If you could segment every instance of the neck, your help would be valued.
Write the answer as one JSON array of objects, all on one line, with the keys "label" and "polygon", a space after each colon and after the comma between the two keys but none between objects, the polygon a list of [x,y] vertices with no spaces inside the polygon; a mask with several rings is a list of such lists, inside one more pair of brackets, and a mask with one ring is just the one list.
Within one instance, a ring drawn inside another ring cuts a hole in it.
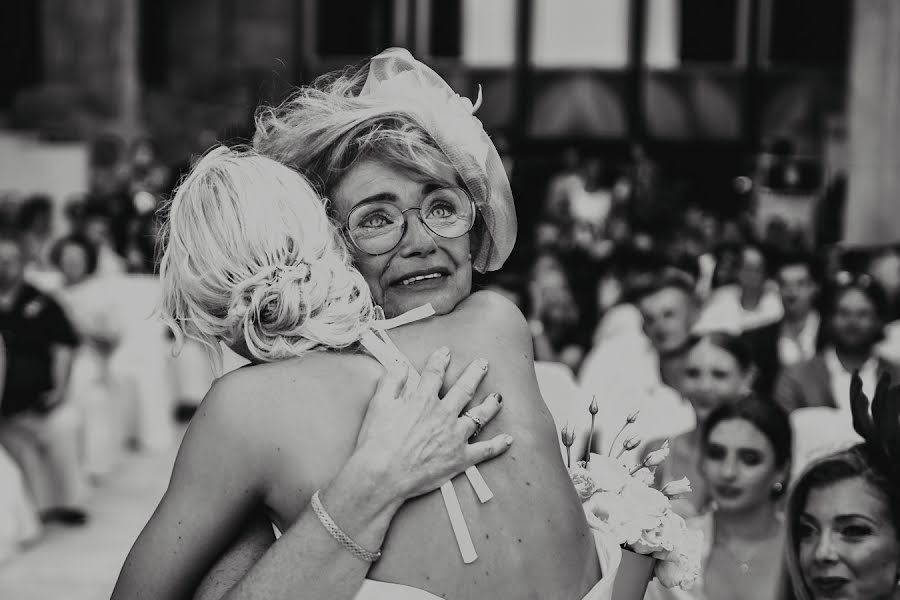
[{"label": "neck", "polygon": [[763,289],[751,289],[753,290],[742,289],[740,300],[742,307],[746,309],[755,309],[760,303],[763,293]]},{"label": "neck", "polygon": [[807,310],[794,313],[788,313],[786,312],[783,318],[783,326],[791,331],[799,332],[806,324],[807,320],[811,313],[811,311]]},{"label": "neck", "polygon": [[866,350],[855,350],[842,349],[835,347],[835,353],[839,361],[847,372],[852,372],[859,369],[869,360],[871,353]]},{"label": "neck", "polygon": [[731,540],[738,539],[746,541],[762,540],[770,536],[772,531],[778,527],[773,504],[766,502],[757,507],[734,513],[721,511],[715,511],[714,516],[715,531],[717,536],[724,540]]},{"label": "neck", "polygon": [[682,372],[685,353],[680,350],[659,355],[660,377],[663,383],[671,387],[677,382],[679,373]]}]

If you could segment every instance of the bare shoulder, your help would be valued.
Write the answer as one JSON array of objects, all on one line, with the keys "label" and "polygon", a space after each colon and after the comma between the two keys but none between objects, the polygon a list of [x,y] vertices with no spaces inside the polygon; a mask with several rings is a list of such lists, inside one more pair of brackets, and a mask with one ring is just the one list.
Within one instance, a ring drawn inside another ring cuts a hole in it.
[{"label": "bare shoulder", "polygon": [[516,305],[504,296],[489,290],[476,292],[465,299],[452,314],[454,320],[460,320],[466,323],[475,335],[486,335],[519,344],[527,342],[530,347],[530,334],[527,322],[524,316]]},{"label": "bare shoulder", "polygon": [[244,367],[231,372],[216,380],[201,404],[190,427],[211,428],[244,440],[247,447],[257,447],[262,451],[282,433],[300,438],[343,414],[364,412],[381,370],[377,362],[365,355],[318,352],[300,358]]}]

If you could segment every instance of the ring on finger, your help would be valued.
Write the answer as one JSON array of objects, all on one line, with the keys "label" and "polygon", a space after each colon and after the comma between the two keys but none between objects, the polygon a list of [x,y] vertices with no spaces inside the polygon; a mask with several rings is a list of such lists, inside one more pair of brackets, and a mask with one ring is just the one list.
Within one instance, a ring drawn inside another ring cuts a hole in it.
[{"label": "ring on finger", "polygon": [[482,429],[484,425],[484,420],[477,416],[470,413],[470,411],[465,411],[462,416],[467,417],[472,420],[475,424],[475,430],[471,437],[477,437]]}]

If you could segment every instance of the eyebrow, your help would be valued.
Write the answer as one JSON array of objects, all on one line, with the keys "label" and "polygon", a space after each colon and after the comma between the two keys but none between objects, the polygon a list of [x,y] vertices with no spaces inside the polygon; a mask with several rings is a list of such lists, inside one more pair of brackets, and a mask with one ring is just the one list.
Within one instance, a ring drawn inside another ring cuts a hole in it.
[{"label": "eyebrow", "polygon": [[838,523],[844,523],[855,520],[860,519],[868,522],[875,526],[879,526],[879,521],[865,515],[854,513],[849,514],[839,515],[834,520]]},{"label": "eyebrow", "polygon": [[[400,199],[398,195],[392,192],[380,192],[366,197],[355,205],[353,208],[360,205],[378,202],[387,202],[398,203]],[[422,193],[426,195],[438,189],[453,186],[448,186],[444,184],[434,182],[430,182],[423,185]]]},{"label": "eyebrow", "polygon": [[[840,515],[834,518],[834,521],[840,524],[845,524],[848,522],[859,519],[866,521],[877,527],[880,523],[880,522],[862,514],[851,513],[849,514]],[[818,519],[817,519],[808,513],[804,512],[799,518],[818,523]]]}]

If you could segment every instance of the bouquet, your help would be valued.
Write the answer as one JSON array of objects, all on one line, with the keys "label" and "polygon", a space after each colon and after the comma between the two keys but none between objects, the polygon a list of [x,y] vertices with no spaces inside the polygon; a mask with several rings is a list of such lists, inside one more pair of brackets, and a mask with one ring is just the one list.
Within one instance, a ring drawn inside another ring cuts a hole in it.
[{"label": "bouquet", "polygon": [[[624,550],[655,559],[653,573],[666,588],[690,589],[699,574],[702,549],[702,532],[688,529],[683,518],[674,512],[670,501],[691,492],[690,482],[685,478],[669,482],[659,488],[655,487],[655,469],[667,459],[669,453],[668,440],[658,449],[651,452],[636,467],[621,459],[625,453],[633,451],[641,444],[639,439],[627,436],[617,450],[616,443],[629,426],[637,421],[638,413],[629,416],[606,455],[592,453],[589,440],[586,459],[572,466],[570,452],[575,439],[574,429],[567,424],[561,431],[561,439],[567,450],[570,476],[583,505],[589,526],[593,529],[612,535]],[[595,399],[590,406],[592,432],[597,406]]]}]

